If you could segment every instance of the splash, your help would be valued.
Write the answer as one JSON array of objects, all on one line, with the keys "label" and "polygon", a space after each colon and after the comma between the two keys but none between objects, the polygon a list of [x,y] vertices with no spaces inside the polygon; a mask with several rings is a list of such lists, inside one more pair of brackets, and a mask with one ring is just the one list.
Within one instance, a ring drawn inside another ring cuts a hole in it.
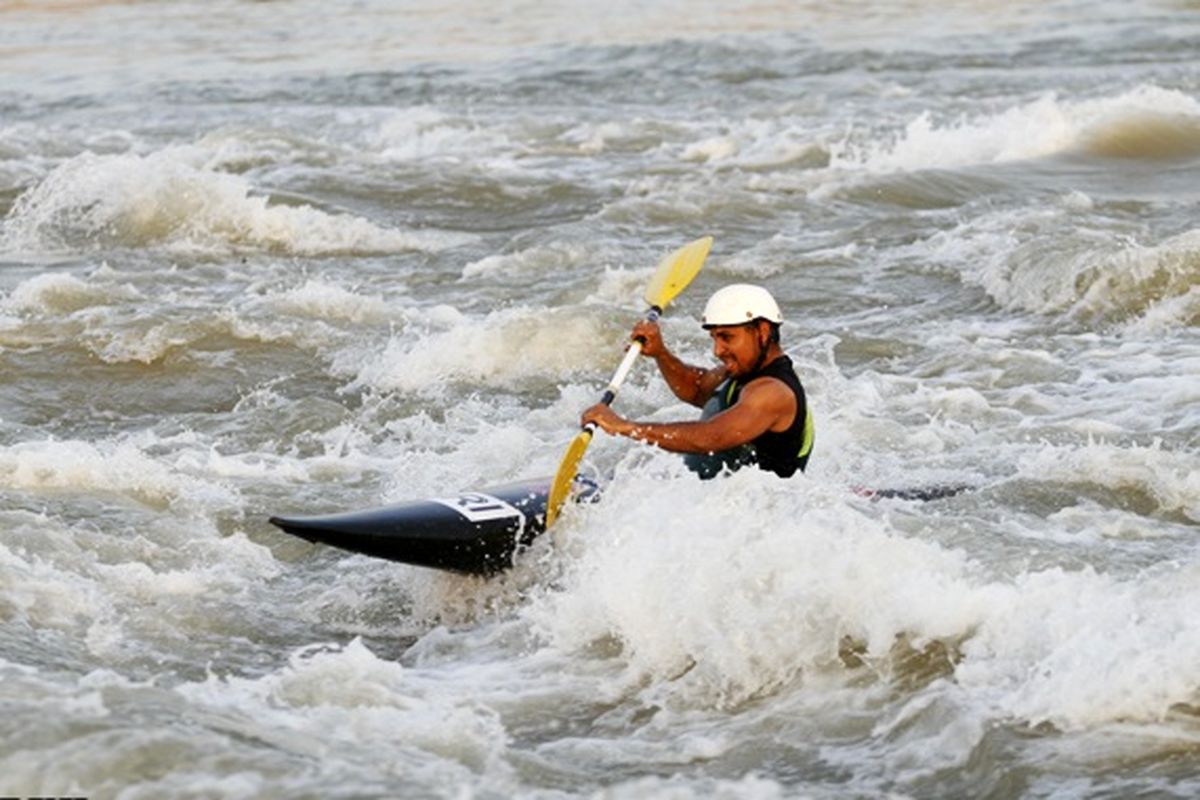
[{"label": "splash", "polygon": [[720,481],[672,480],[668,489],[618,481],[606,491],[603,511],[583,510],[588,534],[577,537],[581,557],[570,573],[570,590],[531,612],[537,625],[557,647],[576,648],[611,636],[621,643],[630,682],[652,681],[689,704],[733,706],[782,688],[806,671],[838,668],[843,638],[852,637],[874,658],[886,658],[899,634],[928,638],[951,638],[969,629],[982,611],[970,598],[967,566],[961,556],[897,534],[883,521],[869,518],[821,487],[804,479],[785,481],[748,469]]},{"label": "splash", "polygon": [[953,703],[958,717],[1050,724],[1069,731],[1128,720],[1153,723],[1178,703],[1195,703],[1200,682],[1200,636],[1188,620],[1197,600],[1196,565],[1164,565],[1129,578],[1058,568],[998,576],[964,553],[943,548],[928,536],[903,535],[889,523],[886,510],[859,504],[811,480],[785,482],[746,471],[712,484],[676,478],[651,482],[619,473],[600,509],[577,509],[564,519],[573,559],[558,591],[545,593],[524,615],[551,647],[569,652],[591,651],[606,641],[623,667],[619,690],[677,708],[736,707],[764,695],[787,694],[796,684],[861,667],[881,677],[902,674],[915,661],[941,660],[926,686],[905,701],[922,712],[935,702]]},{"label": "splash", "polygon": [[1187,609],[1197,603],[1197,567],[1191,566],[1153,569],[1133,580],[1123,581],[1087,570],[1075,573],[1057,569],[1021,575],[1006,593],[1005,603],[991,607],[987,621],[964,647],[964,662],[956,669],[956,678],[978,704],[987,706],[999,717],[1021,719],[1034,726],[1045,721],[1061,729],[1074,730],[1123,721],[1157,722],[1176,704],[1197,702],[1200,683],[1200,635],[1189,622]]}]

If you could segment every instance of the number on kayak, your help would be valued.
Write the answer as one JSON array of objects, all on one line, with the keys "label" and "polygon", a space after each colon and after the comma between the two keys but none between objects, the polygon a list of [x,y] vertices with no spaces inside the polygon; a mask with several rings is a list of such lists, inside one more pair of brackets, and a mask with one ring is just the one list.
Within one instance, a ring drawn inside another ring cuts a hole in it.
[{"label": "number on kayak", "polygon": [[453,498],[433,498],[433,501],[447,506],[459,512],[463,517],[472,522],[480,522],[497,519],[516,517],[524,518],[524,514],[519,510],[505,501],[491,495],[480,493],[465,493]]}]

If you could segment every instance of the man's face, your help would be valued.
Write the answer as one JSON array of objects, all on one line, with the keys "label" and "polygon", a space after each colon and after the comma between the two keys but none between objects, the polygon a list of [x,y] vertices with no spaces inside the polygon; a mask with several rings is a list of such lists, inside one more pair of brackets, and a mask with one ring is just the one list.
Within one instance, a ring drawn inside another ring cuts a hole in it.
[{"label": "man's face", "polygon": [[731,376],[738,377],[749,373],[757,363],[764,346],[760,331],[763,323],[756,322],[747,324],[730,326],[719,326],[708,329],[713,343],[713,354],[724,365]]}]

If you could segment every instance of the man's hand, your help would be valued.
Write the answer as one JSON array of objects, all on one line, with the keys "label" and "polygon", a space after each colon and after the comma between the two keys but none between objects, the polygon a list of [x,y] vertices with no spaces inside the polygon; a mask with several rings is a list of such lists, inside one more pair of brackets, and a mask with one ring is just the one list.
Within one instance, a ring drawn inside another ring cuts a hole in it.
[{"label": "man's hand", "polygon": [[627,422],[615,412],[607,404],[599,403],[584,411],[581,420],[581,425],[585,426],[593,423],[609,434],[621,434]]},{"label": "man's hand", "polygon": [[631,334],[631,340],[642,340],[642,355],[656,358],[667,351],[657,322],[646,320],[642,320],[635,325]]}]

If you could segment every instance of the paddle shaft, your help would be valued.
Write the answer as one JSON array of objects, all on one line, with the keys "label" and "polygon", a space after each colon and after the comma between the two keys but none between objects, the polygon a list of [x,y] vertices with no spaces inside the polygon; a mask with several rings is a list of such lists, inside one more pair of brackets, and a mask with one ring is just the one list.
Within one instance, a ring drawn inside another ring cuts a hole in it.
[{"label": "paddle shaft", "polygon": [[[600,402],[605,405],[611,405],[624,381],[641,351],[644,342],[638,338],[629,346],[623,359],[603,395]],[[661,314],[661,309],[657,307],[652,307],[646,316],[646,320],[652,322],[657,321]],[[590,433],[594,433],[596,423],[589,423],[583,427]]]}]

